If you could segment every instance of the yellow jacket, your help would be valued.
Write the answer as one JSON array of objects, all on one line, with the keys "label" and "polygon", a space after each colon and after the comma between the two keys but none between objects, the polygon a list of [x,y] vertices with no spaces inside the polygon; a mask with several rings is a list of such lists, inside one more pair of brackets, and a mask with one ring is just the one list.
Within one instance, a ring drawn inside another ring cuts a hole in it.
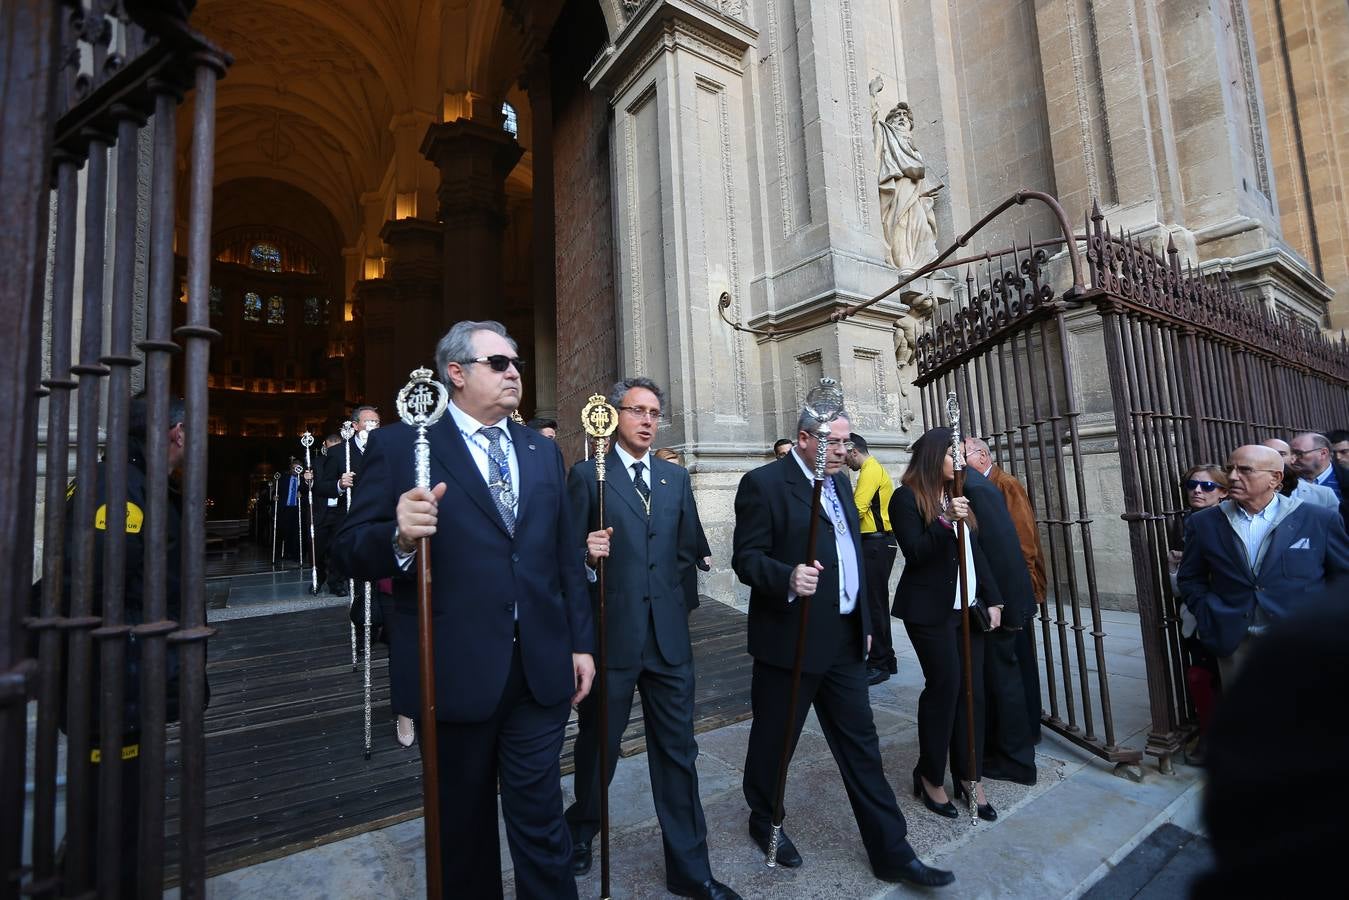
[{"label": "yellow jacket", "polygon": [[[894,489],[892,479],[881,464],[873,457],[868,455],[862,464],[854,492],[854,498],[859,517],[861,534],[879,531],[891,532],[888,509]],[[872,514],[872,504],[878,493],[881,518],[881,526],[879,530]]]}]

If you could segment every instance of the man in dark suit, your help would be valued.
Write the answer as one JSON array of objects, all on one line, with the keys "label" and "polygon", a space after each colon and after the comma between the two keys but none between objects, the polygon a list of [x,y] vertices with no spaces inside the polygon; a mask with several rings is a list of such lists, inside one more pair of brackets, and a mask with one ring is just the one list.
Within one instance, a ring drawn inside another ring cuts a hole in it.
[{"label": "man in dark suit", "polygon": [[[346,584],[330,565],[331,557],[330,551],[331,537],[338,526],[345,511],[341,506],[339,497],[326,496],[321,488],[333,465],[335,455],[341,452],[341,438],[335,433],[325,438],[314,467],[314,479],[312,485],[314,496],[315,551],[317,563],[317,587],[312,591],[316,593],[326,586],[331,593],[346,595]],[[337,459],[337,465],[341,467],[341,461]]]},{"label": "man in dark suit", "polygon": [[[767,852],[783,739],[790,721],[794,746],[812,702],[841,773],[874,874],[882,880],[932,886],[952,883],[953,873],[924,866],[906,840],[907,827],[884,772],[869,698],[866,659],[871,635],[858,519],[847,477],[841,475],[850,428],[846,411],[829,423],[826,474],[814,561],[802,562],[812,518],[813,472],[820,422],[803,409],[799,418],[797,445],[783,457],[743,476],[735,500],[736,519],[732,566],[740,580],[751,588],[748,622],[748,650],[754,658],[751,702],[754,715],[745,765],[744,791],[750,811],[749,834]],[[806,635],[798,707],[790,711],[788,701],[803,597],[813,597]],[[784,830],[777,852],[777,861],[788,868],[802,865],[802,857]]]},{"label": "man in dark suit", "polygon": [[1183,554],[1178,573],[1178,587],[1185,603],[1197,619],[1199,638],[1217,656],[1224,685],[1231,685],[1253,642],[1268,626],[1297,612],[1340,601],[1349,587],[1349,538],[1336,512],[1279,494],[1284,469],[1278,451],[1257,444],[1236,449],[1230,458],[1229,497],[1216,506],[1196,512],[1187,519]]},{"label": "man in dark suit", "polygon": [[[683,584],[698,560],[699,527],[689,476],[683,468],[654,456],[650,450],[660,419],[664,394],[652,380],[638,377],[616,383],[608,401],[620,411],[615,442],[606,457],[606,528],[600,529],[595,459],[583,461],[572,468],[567,486],[576,532],[587,537],[576,549],[592,569],[606,557],[606,656],[608,720],[606,784],[613,778],[621,737],[630,717],[634,689],[640,686],[653,797],[663,836],[667,889],[680,897],[737,898],[738,894],[712,878],[708,857],[705,820],[698,793],[694,729],[694,674],[688,626],[689,608]],[[584,875],[592,865],[591,841],[599,828],[598,696],[581,703],[576,748],[576,801],[566,812],[573,842],[573,872]]]},{"label": "man in dark suit", "polygon": [[1339,510],[1342,522],[1349,528],[1349,469],[1337,461],[1331,447],[1331,443],[1325,435],[1313,432],[1298,434],[1290,443],[1292,455],[1291,466],[1303,479],[1332,489],[1340,501]]},{"label": "man in dark suit", "polygon": [[[578,537],[573,534],[562,459],[556,444],[508,420],[521,397],[520,360],[503,326],[495,322],[457,322],[436,346],[436,368],[452,394],[448,411],[429,431],[432,490],[414,488],[414,430],[400,422],[371,434],[351,510],[334,543],[353,576],[364,581],[394,577],[396,601],[415,605],[416,583],[411,571],[419,537],[429,537],[434,577],[433,610],[441,823],[441,854],[445,897],[500,897],[502,890],[496,816],[498,784],[518,895],[530,897],[576,897],[570,865],[571,842],[562,813],[559,756],[570,705],[585,698],[593,676],[593,625]],[[450,512],[441,522],[436,514],[441,501]]]},{"label": "man in dark suit", "polygon": [[[354,485],[369,437],[380,424],[379,413],[375,406],[363,405],[357,407],[352,413],[353,436],[345,445],[341,441],[328,449],[324,462],[314,481],[315,498],[321,498],[331,521],[329,528],[334,532],[347,512],[344,495]],[[330,553],[327,568],[327,582],[330,592],[337,595],[348,595],[348,576],[339,563],[332,565],[332,554]],[[347,464],[348,450],[350,454],[350,468]]]},{"label": "man in dark suit", "polygon": [[[994,469],[986,443],[976,438],[967,438],[963,444],[967,462],[963,488],[978,521],[978,540],[995,580],[1004,605],[1000,626],[984,636],[984,661],[985,739],[983,776],[1030,785],[1036,782],[1033,738],[1030,732],[1017,646],[1021,631],[1029,625],[1036,605],[1033,583],[1022,550],[1022,541],[1002,492],[986,474]],[[1038,720],[1039,702],[1037,685],[1036,710]]]}]

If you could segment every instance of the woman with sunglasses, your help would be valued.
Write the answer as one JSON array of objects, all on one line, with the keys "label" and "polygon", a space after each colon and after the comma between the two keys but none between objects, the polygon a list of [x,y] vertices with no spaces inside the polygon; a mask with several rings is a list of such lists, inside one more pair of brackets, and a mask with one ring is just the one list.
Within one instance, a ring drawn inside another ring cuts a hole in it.
[{"label": "woman with sunglasses", "polygon": [[969,579],[968,602],[984,606],[993,628],[999,627],[1003,601],[977,538],[977,522],[966,497],[952,497],[953,463],[950,455],[951,429],[942,427],[929,430],[913,444],[911,461],[889,503],[890,521],[905,562],[892,609],[893,615],[902,619],[926,679],[918,706],[919,760],[913,774],[914,796],[930,811],[952,819],[960,815],[947,797],[944,784],[948,756],[957,797],[969,803],[962,782],[973,777],[978,816],[990,822],[997,818],[996,810],[987,802],[981,781],[984,739],[984,639],[975,611],[971,611],[971,668],[973,684],[976,772],[968,773],[968,732],[965,702],[956,522],[964,522],[966,533],[966,569]]},{"label": "woman with sunglasses", "polygon": [[[1173,592],[1176,597],[1181,619],[1181,644],[1187,655],[1186,678],[1199,722],[1199,732],[1185,747],[1186,759],[1193,764],[1201,764],[1203,755],[1201,739],[1206,732],[1219,691],[1217,662],[1203,646],[1196,634],[1197,622],[1180,600],[1177,575],[1182,553],[1181,542],[1177,539],[1168,555],[1168,565]],[[1224,468],[1215,464],[1203,463],[1189,467],[1180,482],[1188,507],[1182,514],[1179,533],[1183,533],[1183,521],[1196,511],[1217,505],[1228,496],[1228,479]]]}]

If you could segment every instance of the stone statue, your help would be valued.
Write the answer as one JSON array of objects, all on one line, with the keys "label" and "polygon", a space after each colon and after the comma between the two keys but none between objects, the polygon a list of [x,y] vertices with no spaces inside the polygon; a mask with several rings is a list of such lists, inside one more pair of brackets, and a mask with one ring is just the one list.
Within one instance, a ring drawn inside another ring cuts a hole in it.
[{"label": "stone statue", "polygon": [[889,249],[889,261],[904,274],[910,273],[936,257],[936,222],[933,208],[934,198],[944,185],[924,189],[925,164],[913,140],[913,116],[909,105],[901,99],[882,120],[879,96],[884,81],[878,76],[871,83],[873,129],[878,163],[878,176],[883,234]]}]

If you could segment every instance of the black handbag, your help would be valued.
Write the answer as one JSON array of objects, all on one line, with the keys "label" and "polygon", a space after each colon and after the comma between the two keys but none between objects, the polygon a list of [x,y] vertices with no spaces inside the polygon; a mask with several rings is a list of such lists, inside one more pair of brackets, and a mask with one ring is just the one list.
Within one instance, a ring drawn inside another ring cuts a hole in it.
[{"label": "black handbag", "polygon": [[971,626],[972,630],[976,630],[987,633],[993,630],[990,613],[982,604],[974,603],[969,606]]}]

